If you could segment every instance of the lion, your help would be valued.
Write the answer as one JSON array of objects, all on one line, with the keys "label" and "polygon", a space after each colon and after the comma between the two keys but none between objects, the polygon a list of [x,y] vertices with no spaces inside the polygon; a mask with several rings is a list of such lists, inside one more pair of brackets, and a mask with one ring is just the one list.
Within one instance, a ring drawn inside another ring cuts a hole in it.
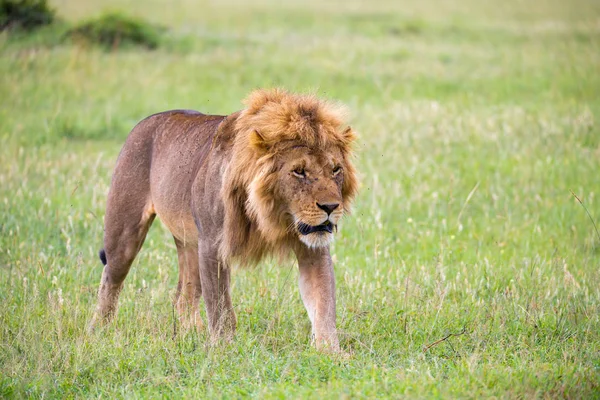
[{"label": "lion", "polygon": [[204,326],[199,311],[199,299],[204,298],[210,340],[233,337],[237,322],[230,295],[231,268],[235,265],[254,265],[268,255],[283,259],[292,252],[297,257],[301,297],[311,321],[313,340],[318,349],[340,350],[336,329],[335,279],[330,246],[341,217],[349,211],[357,190],[356,172],[351,160],[354,131],[344,123],[343,108],[311,95],[293,94],[281,89],[252,91],[245,101],[245,108],[228,116],[210,115],[188,110],[174,110],[151,115],[137,124],[130,133],[118,157],[109,190],[105,214],[104,247],[99,253],[104,266],[98,294],[98,302],[90,328],[113,318],[123,283],[156,215],[172,233],[178,253],[179,275],[175,304],[181,318],[198,327]]}]

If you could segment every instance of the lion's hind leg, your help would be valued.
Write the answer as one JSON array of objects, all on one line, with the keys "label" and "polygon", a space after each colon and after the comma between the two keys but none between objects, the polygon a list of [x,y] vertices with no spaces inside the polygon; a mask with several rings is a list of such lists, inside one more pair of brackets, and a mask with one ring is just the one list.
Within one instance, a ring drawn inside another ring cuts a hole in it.
[{"label": "lion's hind leg", "polygon": [[98,301],[94,316],[89,328],[93,330],[99,323],[110,320],[116,312],[119,295],[124,281],[136,256],[141,248],[147,233],[156,215],[152,206],[141,195],[139,201],[132,201],[129,193],[112,191],[109,195],[108,204],[105,220],[104,247],[101,251],[100,258],[105,265],[102,274],[98,295]]},{"label": "lion's hind leg", "polygon": [[193,327],[199,330],[205,328],[200,314],[199,304],[202,293],[199,271],[198,254],[198,249],[195,243],[192,245],[183,242],[175,238],[175,242],[178,254],[179,272],[179,278],[175,302],[182,327],[187,330]]}]

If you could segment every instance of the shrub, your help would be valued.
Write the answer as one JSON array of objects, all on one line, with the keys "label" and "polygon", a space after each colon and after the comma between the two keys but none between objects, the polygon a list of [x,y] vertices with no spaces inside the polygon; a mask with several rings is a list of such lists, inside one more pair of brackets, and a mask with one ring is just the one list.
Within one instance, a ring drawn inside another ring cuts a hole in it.
[{"label": "shrub", "polygon": [[101,16],[96,19],[85,22],[69,30],[67,34],[74,40],[97,44],[110,49],[113,49],[125,46],[139,46],[151,49],[157,48],[160,44],[161,28],[148,23],[142,20],[130,17],[117,13],[108,13]]},{"label": "shrub", "polygon": [[21,29],[29,31],[43,25],[50,24],[54,19],[55,11],[49,7],[47,0],[0,0],[0,31],[8,29]]}]

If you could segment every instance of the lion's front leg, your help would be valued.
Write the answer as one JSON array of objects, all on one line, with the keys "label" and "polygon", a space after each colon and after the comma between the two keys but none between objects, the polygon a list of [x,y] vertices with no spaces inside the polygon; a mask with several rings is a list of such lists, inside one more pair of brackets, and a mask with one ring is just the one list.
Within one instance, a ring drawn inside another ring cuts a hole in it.
[{"label": "lion's front leg", "polygon": [[310,249],[304,246],[296,251],[300,273],[299,280],[299,285],[301,296],[311,322],[316,347],[321,350],[339,351],[339,345],[336,328],[336,314],[335,281],[333,265],[328,248]]},{"label": "lion's front leg", "polygon": [[219,260],[217,250],[214,245],[199,243],[199,266],[202,294],[205,304],[211,341],[216,342],[222,337],[231,340],[235,332],[237,322],[230,295],[230,288],[231,270],[228,265]]},{"label": "lion's front leg", "polygon": [[198,250],[195,245],[187,244],[175,238],[175,242],[178,254],[179,270],[179,279],[175,303],[183,329],[189,329],[193,327],[197,329],[203,329],[204,325],[200,315],[199,304],[202,293],[199,273]]}]

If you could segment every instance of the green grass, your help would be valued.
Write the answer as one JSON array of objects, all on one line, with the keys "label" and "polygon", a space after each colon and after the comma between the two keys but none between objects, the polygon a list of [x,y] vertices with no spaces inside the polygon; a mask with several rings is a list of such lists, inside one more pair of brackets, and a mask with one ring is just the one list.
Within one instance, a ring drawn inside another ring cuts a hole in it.
[{"label": "green grass", "polygon": [[[63,22],[28,36],[0,36],[0,397],[68,398],[77,397],[230,397],[285,398],[394,397],[427,398],[600,398],[600,240],[586,212],[570,192],[574,191],[600,225],[600,28],[600,5],[588,0],[418,2],[291,2],[284,5],[265,0],[250,4],[180,0],[167,7],[160,1],[66,1],[54,3]],[[356,162],[363,182],[353,215],[345,219],[334,246],[338,287],[338,324],[346,357],[323,355],[310,348],[310,325],[296,288],[297,271],[293,262],[278,266],[273,262],[234,273],[233,298],[240,326],[234,343],[208,348],[205,332],[173,335],[174,318],[171,303],[177,279],[176,250],[169,232],[156,222],[127,279],[116,323],[90,336],[86,333],[102,268],[96,254],[101,245],[105,198],[114,161],[130,128],[144,116],[167,109],[190,108],[223,115],[241,108],[240,100],[253,88],[275,86],[316,93],[348,104],[359,139]],[[97,15],[107,7],[168,27],[166,42],[156,51],[129,49],[115,53],[58,40],[68,26]],[[463,330],[425,351],[424,347]]]}]

